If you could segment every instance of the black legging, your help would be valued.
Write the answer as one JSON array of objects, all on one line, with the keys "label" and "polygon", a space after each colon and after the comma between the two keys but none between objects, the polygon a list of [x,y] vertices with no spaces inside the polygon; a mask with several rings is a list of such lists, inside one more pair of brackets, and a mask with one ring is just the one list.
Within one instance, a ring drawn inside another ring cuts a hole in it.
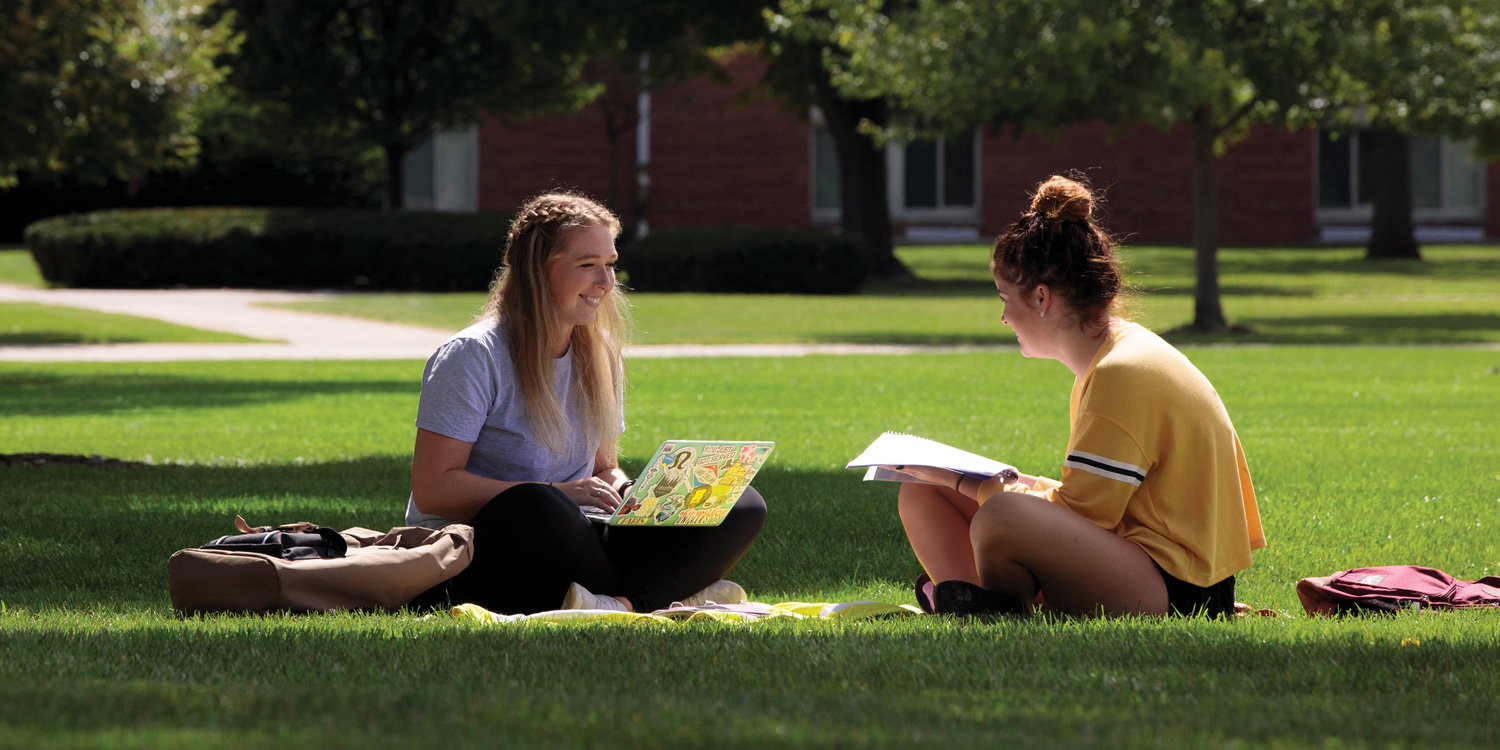
[{"label": "black legging", "polygon": [[473,603],[506,615],[558,609],[570,583],[577,582],[594,594],[626,597],[637,612],[650,612],[692,595],[727,574],[745,553],[763,526],[766,512],[765,500],[752,488],[748,488],[720,525],[708,527],[612,527],[589,521],[562,491],[545,484],[522,483],[494,497],[468,523],[476,529],[472,564],[451,581],[452,603]]}]

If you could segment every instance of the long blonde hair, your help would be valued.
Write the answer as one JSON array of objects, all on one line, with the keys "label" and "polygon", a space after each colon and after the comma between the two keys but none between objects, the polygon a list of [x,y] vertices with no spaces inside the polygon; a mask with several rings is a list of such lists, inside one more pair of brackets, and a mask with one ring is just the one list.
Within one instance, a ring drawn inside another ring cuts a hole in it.
[{"label": "long blonde hair", "polygon": [[[577,227],[606,226],[617,239],[621,223],[606,207],[582,195],[565,192],[540,194],[526,201],[518,210],[508,233],[503,262],[491,284],[490,296],[481,317],[504,326],[529,425],[549,449],[560,452],[567,420],[552,384],[552,358],[546,337],[560,323],[549,292],[545,268],[557,258],[562,231]],[[570,340],[575,390],[584,404],[583,429],[597,437],[599,454],[615,465],[624,391],[622,348],[629,321],[628,304],[618,284],[603,297],[592,324],[573,327]]]}]

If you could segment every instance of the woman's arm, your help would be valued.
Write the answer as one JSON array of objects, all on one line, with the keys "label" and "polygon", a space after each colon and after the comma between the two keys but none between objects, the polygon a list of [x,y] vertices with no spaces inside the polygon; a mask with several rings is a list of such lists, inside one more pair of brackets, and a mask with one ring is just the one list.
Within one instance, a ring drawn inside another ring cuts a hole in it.
[{"label": "woman's arm", "polygon": [[474,444],[418,428],[415,442],[411,478],[413,501],[418,511],[466,522],[494,496],[520,483],[488,479],[464,470]]},{"label": "woman's arm", "polygon": [[[465,470],[473,444],[419,428],[415,443],[411,479],[413,499],[418,511],[460,521],[468,521],[488,502],[502,492],[526,481],[503,481],[482,477]],[[554,486],[579,505],[597,507],[612,511],[618,504],[619,498],[608,481],[596,475],[571,482],[539,482]]]},{"label": "woman's arm", "polygon": [[914,465],[910,466],[893,466],[885,467],[906,473],[930,483],[945,486],[966,497],[974,499],[982,505],[991,495],[1004,490],[1006,486],[1019,484],[1029,489],[1034,489],[1038,478],[1030,475],[1020,474],[1014,479],[1007,479],[1003,475],[987,480],[983,480],[946,469]]},{"label": "woman's arm", "polygon": [[623,494],[625,484],[630,481],[628,476],[618,466],[617,461],[602,454],[596,454],[593,476],[607,484],[614,494],[617,502]]}]

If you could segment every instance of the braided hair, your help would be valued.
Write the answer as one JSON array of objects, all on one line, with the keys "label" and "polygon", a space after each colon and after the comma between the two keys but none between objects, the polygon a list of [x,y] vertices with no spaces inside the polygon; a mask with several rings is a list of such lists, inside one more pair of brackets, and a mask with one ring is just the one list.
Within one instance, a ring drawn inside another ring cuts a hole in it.
[{"label": "braided hair", "polygon": [[995,240],[989,265],[993,274],[1028,293],[1042,283],[1062,298],[1083,324],[1099,321],[1109,314],[1121,314],[1120,296],[1125,289],[1113,239],[1092,220],[1092,211],[1097,199],[1089,188],[1079,181],[1054,174],[1037,187],[1029,210]]},{"label": "braided hair", "polygon": [[[552,192],[535,196],[522,204],[512,222],[506,242],[503,265],[496,272],[482,317],[505,327],[529,425],[550,449],[560,452],[567,420],[552,384],[548,333],[558,325],[558,315],[550,297],[546,269],[557,258],[562,234],[569,228],[606,227],[616,239],[621,229],[619,221],[606,207],[583,195],[569,192]],[[598,438],[598,454],[613,462],[617,451],[623,405],[624,376],[621,352],[628,323],[628,304],[618,286],[604,296],[592,324],[572,327],[570,347],[573,356],[574,388],[583,399],[585,428]]]}]

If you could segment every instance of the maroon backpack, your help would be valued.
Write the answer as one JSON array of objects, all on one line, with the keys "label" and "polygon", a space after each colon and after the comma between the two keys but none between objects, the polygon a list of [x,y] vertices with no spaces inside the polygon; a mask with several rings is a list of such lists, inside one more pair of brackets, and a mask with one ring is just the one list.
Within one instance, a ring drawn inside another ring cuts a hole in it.
[{"label": "maroon backpack", "polygon": [[1325,577],[1302,579],[1297,585],[1297,593],[1309,615],[1329,616],[1347,614],[1393,613],[1412,608],[1432,607],[1450,609],[1478,607],[1500,607],[1500,577],[1492,576],[1475,581],[1461,581],[1440,570],[1415,566],[1380,566],[1347,570]]}]

